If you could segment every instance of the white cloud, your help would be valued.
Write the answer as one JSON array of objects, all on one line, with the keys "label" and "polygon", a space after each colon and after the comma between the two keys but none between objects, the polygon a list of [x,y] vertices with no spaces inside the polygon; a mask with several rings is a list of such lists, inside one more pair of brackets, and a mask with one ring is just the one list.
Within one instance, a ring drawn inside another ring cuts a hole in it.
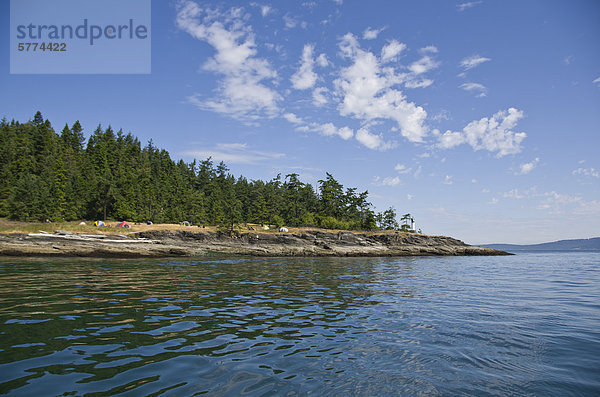
[{"label": "white cloud", "polygon": [[409,70],[415,74],[415,75],[419,75],[427,72],[439,66],[439,62],[434,61],[430,56],[423,56],[421,59],[413,63],[409,66]]},{"label": "white cloud", "polygon": [[314,86],[317,80],[317,76],[313,69],[314,61],[313,56],[314,46],[309,44],[304,45],[301,61],[301,64],[299,68],[296,73],[292,75],[291,80],[293,87],[297,89],[302,90],[310,88]]},{"label": "white cloud", "polygon": [[394,169],[399,173],[401,174],[405,174],[411,172],[411,168],[409,168],[406,166],[402,164],[397,164]]},{"label": "white cloud", "polygon": [[332,136],[337,135],[341,137],[342,139],[347,140],[354,136],[353,130],[348,127],[336,128],[332,123],[318,124],[313,123],[311,126],[312,129],[326,136]]},{"label": "white cloud", "polygon": [[329,65],[329,62],[326,55],[323,53],[317,57],[316,62],[320,67],[325,67]]},{"label": "white cloud", "polygon": [[286,117],[287,120],[292,123],[297,125],[296,129],[300,131],[311,131],[316,132],[324,136],[338,136],[344,140],[348,140],[354,136],[354,131],[350,128],[346,126],[340,128],[336,127],[333,123],[326,123],[322,124],[313,122],[311,123],[306,123],[301,119],[294,115],[294,117]]},{"label": "white cloud", "polygon": [[534,206],[537,210],[546,211],[551,214],[556,215],[563,215],[567,216],[571,215],[586,216],[592,215],[596,216],[600,216],[600,201],[596,200],[585,200],[582,196],[560,193],[555,191],[545,192],[538,192],[535,186],[526,190],[513,189],[502,194],[503,198],[526,201],[520,206],[524,207],[530,205]]},{"label": "white cloud", "polygon": [[593,84],[598,84],[599,87],[600,85],[600,77],[596,78],[594,81],[593,79]]},{"label": "white cloud", "polygon": [[249,146],[245,143],[219,143],[215,146],[219,149],[230,150],[234,151],[239,150],[244,150]]},{"label": "white cloud", "polygon": [[375,29],[371,29],[373,28],[369,27],[363,31],[363,39],[368,40],[372,40],[377,38],[377,36],[386,28]]},{"label": "white cloud", "polygon": [[292,124],[294,124],[296,130],[305,132],[309,131],[316,132],[324,136],[338,136],[344,140],[350,140],[354,135],[354,131],[350,128],[346,126],[341,128],[336,127],[333,123],[326,123],[322,124],[314,122],[310,123],[306,122],[300,117],[293,113],[285,113],[282,117]]},{"label": "white cloud", "polygon": [[493,198],[487,203],[489,204],[494,205],[498,203],[499,201],[498,199],[494,197],[495,198]]},{"label": "white cloud", "polygon": [[216,54],[203,65],[204,70],[223,76],[218,84],[217,97],[212,99],[203,99],[198,93],[188,98],[190,102],[203,109],[225,114],[237,119],[250,120],[266,116],[273,117],[278,114],[278,102],[282,98],[276,91],[267,86],[264,82],[276,80],[277,74],[267,60],[257,57],[257,53],[254,35],[249,27],[245,26],[241,9],[233,8],[226,13],[220,13],[211,10],[207,11],[202,9],[195,3],[191,1],[187,1],[179,5],[176,20],[178,27],[196,39],[207,42],[215,49]]},{"label": "white cloud", "polygon": [[251,6],[260,8],[261,14],[264,17],[273,12],[273,8],[271,6],[267,5],[262,5],[255,2],[250,3]]},{"label": "white cloud", "polygon": [[431,120],[438,122],[451,120],[451,115],[449,111],[445,109],[443,109],[437,113],[433,116],[432,115]]},{"label": "white cloud", "polygon": [[433,84],[433,80],[429,79],[422,79],[420,80],[411,80],[406,82],[405,85],[408,88],[425,88]]},{"label": "white cloud", "polygon": [[286,28],[288,29],[292,29],[296,27],[299,24],[297,20],[289,15],[290,14],[285,14],[283,17],[284,23]]},{"label": "white cloud", "polygon": [[417,179],[420,177],[422,171],[422,167],[420,164],[419,166],[415,172],[414,172],[413,176],[416,180]]},{"label": "white cloud", "polygon": [[283,116],[287,121],[293,124],[298,124],[296,125],[304,124],[304,121],[299,117],[295,114],[291,113],[285,113]]},{"label": "white cloud", "polygon": [[519,172],[516,173],[516,175],[524,175],[529,173],[536,167],[540,160],[539,158],[535,158],[533,161],[519,165]]},{"label": "white cloud", "polygon": [[253,150],[249,150],[247,143],[220,143],[212,150],[191,150],[183,153],[184,155],[191,156],[197,159],[205,159],[211,157],[213,160],[218,162],[222,161],[231,164],[255,164],[260,162],[279,159],[286,156],[281,153],[268,152]]},{"label": "white cloud", "polygon": [[463,11],[466,9],[471,8],[483,2],[481,1],[472,1],[474,2],[469,2],[458,4],[457,5],[458,10],[462,12]]},{"label": "white cloud", "polygon": [[522,199],[526,197],[523,193],[520,193],[518,189],[513,189],[509,191],[502,194],[504,198],[517,199]]},{"label": "white cloud", "polygon": [[460,66],[466,70],[469,70],[485,62],[491,61],[491,59],[489,58],[483,57],[479,55],[472,55],[474,56],[467,57],[461,60],[460,65]]},{"label": "white cloud", "polygon": [[444,184],[448,185],[452,185],[453,183],[452,179],[453,177],[449,175],[446,175],[444,180],[443,183]]},{"label": "white cloud", "polygon": [[384,63],[391,61],[395,61],[400,53],[407,48],[406,44],[398,42],[397,40],[392,40],[382,48],[381,53],[381,62]]},{"label": "white cloud", "polygon": [[453,132],[449,130],[443,134],[438,137],[438,144],[441,148],[448,149],[457,146],[466,142],[466,138],[462,132]]},{"label": "white cloud", "polygon": [[379,150],[384,151],[395,147],[398,145],[394,142],[388,142],[383,139],[381,135],[373,134],[369,132],[366,128],[362,128],[357,131],[356,135],[356,139],[362,144],[368,148],[374,150]]},{"label": "white cloud", "polygon": [[513,131],[519,120],[524,117],[523,112],[514,108],[510,108],[506,111],[500,111],[489,118],[485,117],[479,120],[470,122],[462,131],[458,132],[447,131],[438,137],[438,146],[445,148],[451,148],[467,142],[475,150],[483,149],[496,153],[497,158],[510,154],[514,154],[521,151],[521,142],[526,138],[526,133]]},{"label": "white cloud", "polygon": [[576,215],[582,215],[586,216],[593,215],[600,215],[600,201],[596,200],[592,200],[590,201],[583,201],[579,203],[578,207],[577,207],[571,212]]},{"label": "white cloud", "polygon": [[406,195],[407,199],[408,200],[412,200],[414,196],[410,194],[408,194]]},{"label": "white cloud", "polygon": [[487,89],[484,85],[477,83],[465,83],[459,86],[459,88],[461,88],[466,91],[472,91],[477,93],[477,97],[485,97],[487,94]]},{"label": "white cloud", "polygon": [[558,193],[553,191],[541,194],[544,198],[537,207],[537,209],[544,210],[549,210],[553,213],[562,213],[566,207],[572,204],[578,204],[585,203],[581,196],[575,196],[567,194]]},{"label": "white cloud", "polygon": [[310,44],[305,44],[303,50],[300,65],[297,71],[290,79],[294,88],[301,90],[312,88],[316,83],[318,77],[313,69],[315,62],[319,66],[324,67],[328,66],[329,63],[325,54],[321,54],[314,60],[314,46]]},{"label": "white cloud", "polygon": [[328,103],[328,100],[325,94],[328,93],[328,89],[324,87],[318,87],[314,89],[312,93],[313,103],[316,106],[322,106],[327,103]]},{"label": "white cloud", "polygon": [[539,210],[545,210],[555,214],[562,214],[567,213],[581,215],[600,214],[600,202],[595,200],[589,201],[578,195],[573,195],[561,193],[555,191],[545,192],[538,192],[535,186],[522,192],[518,189],[513,189],[502,194],[504,198],[514,199],[539,200],[535,208]]},{"label": "white cloud", "polygon": [[596,168],[589,168],[585,169],[581,167],[571,173],[574,175],[579,175],[597,178],[600,178],[600,171],[595,169]]},{"label": "white cloud", "polygon": [[382,69],[377,58],[373,53],[360,49],[356,38],[350,33],[344,36],[340,43],[339,47],[343,56],[352,61],[351,65],[342,69],[339,78],[334,81],[337,95],[343,99],[338,108],[342,116],[352,116],[366,122],[385,119],[395,121],[399,127],[401,135],[413,142],[422,142],[427,130],[424,124],[427,113],[423,108],[407,101],[402,92],[394,87],[401,83],[406,81],[406,77],[398,76],[391,67]]},{"label": "white cloud", "polygon": [[388,177],[382,178],[378,176],[377,175],[374,179],[373,183],[378,186],[396,186],[402,183],[399,177]]},{"label": "white cloud", "polygon": [[563,59],[563,61],[566,65],[570,65],[574,58],[573,55],[571,55],[567,56],[567,57]]},{"label": "white cloud", "polygon": [[430,45],[419,49],[419,52],[423,54],[430,53],[438,53],[438,51],[439,51],[437,47],[432,45]]}]

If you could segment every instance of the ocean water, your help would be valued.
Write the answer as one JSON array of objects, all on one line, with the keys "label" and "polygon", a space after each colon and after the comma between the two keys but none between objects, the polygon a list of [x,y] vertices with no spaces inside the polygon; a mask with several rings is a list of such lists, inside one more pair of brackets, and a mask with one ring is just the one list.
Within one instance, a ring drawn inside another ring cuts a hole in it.
[{"label": "ocean water", "polygon": [[524,253],[508,257],[335,258],[217,258],[177,260],[94,260],[0,259],[0,393],[10,395],[161,395],[168,396],[291,395],[437,395],[600,396],[600,253],[554,253]]}]

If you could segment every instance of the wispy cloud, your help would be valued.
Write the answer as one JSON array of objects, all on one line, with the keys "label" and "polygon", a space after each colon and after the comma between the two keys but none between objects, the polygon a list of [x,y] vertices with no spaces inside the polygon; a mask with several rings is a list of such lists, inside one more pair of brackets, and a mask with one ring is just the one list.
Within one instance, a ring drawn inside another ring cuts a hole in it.
[{"label": "wispy cloud", "polygon": [[472,2],[467,2],[459,4],[456,5],[457,9],[461,12],[469,8],[471,8],[477,5],[482,3],[482,1],[474,1]]},{"label": "wispy cloud", "polygon": [[472,55],[472,56],[464,58],[461,60],[460,65],[464,70],[469,70],[474,68],[485,62],[491,61],[491,59],[478,55]]},{"label": "wispy cloud", "polygon": [[314,89],[312,93],[313,105],[318,106],[316,107],[322,106],[328,103],[329,101],[326,95],[329,91],[327,88],[323,87],[318,87]]},{"label": "wispy cloud", "polygon": [[397,60],[398,56],[407,48],[406,44],[398,42],[397,40],[392,40],[382,48],[381,53],[381,62],[384,63]]},{"label": "wispy cloud", "polygon": [[[559,193],[555,191],[552,191],[541,194],[542,197],[544,197],[536,208],[540,210],[547,210],[554,214],[558,214],[563,213],[568,210],[569,206],[571,211],[575,210],[576,212],[581,207],[586,205],[586,203],[581,196],[577,196],[568,194]],[[574,204],[578,206],[574,208],[572,207]]]},{"label": "wispy cloud", "polygon": [[205,159],[210,157],[213,160],[218,162],[222,161],[229,164],[255,164],[266,161],[279,159],[285,157],[283,153],[267,152],[250,149],[246,143],[218,143],[213,149],[207,150],[192,150],[184,152],[183,154],[198,159]]},{"label": "wispy cloud", "polygon": [[595,168],[582,168],[580,167],[572,172],[573,175],[578,175],[583,176],[596,178],[600,178],[600,170],[596,170]]},{"label": "wispy cloud", "polygon": [[515,200],[527,200],[531,201],[537,210],[546,211],[552,214],[594,215],[600,215],[600,201],[594,200],[587,200],[579,195],[567,194],[554,191],[540,192],[535,186],[528,189],[522,190],[515,188],[502,194],[503,198]]},{"label": "wispy cloud", "polygon": [[307,27],[303,24],[293,17],[288,13],[283,16],[283,18],[284,24],[286,29],[292,29],[299,25],[304,28]]},{"label": "wispy cloud", "polygon": [[419,52],[422,54],[432,53],[433,54],[438,53],[439,51],[437,47],[433,45],[430,45],[419,49]]},{"label": "wispy cloud", "polygon": [[416,75],[422,74],[427,72],[438,67],[439,63],[429,56],[423,56],[423,57],[409,66],[409,70]]},{"label": "wispy cloud", "polygon": [[375,176],[373,180],[373,184],[377,186],[396,186],[401,184],[402,182],[400,178],[396,176],[397,177],[388,177],[382,178],[378,176]]},{"label": "wispy cloud", "polygon": [[252,120],[263,117],[273,117],[279,112],[278,103],[282,98],[275,90],[267,86],[266,82],[276,80],[277,74],[268,61],[257,56],[256,45],[252,29],[244,24],[243,11],[238,8],[233,8],[224,13],[200,8],[195,2],[187,1],[179,4],[176,20],[178,27],[196,39],[207,42],[215,49],[216,54],[203,65],[203,69],[221,76],[217,91],[217,97],[208,100],[198,93],[188,98],[191,103],[203,109],[209,110],[243,120]]},{"label": "wispy cloud", "polygon": [[368,27],[368,28],[364,30],[362,38],[366,40],[371,40],[376,39],[381,32],[386,28],[384,27],[383,27],[379,29],[374,29],[370,27]]},{"label": "wispy cloud", "polygon": [[412,168],[410,168],[402,164],[397,164],[394,169],[399,173],[402,174],[410,173]]},{"label": "wispy cloud", "polygon": [[563,63],[566,65],[570,65],[573,61],[574,58],[573,55],[571,55],[567,56],[567,57],[563,59]]},{"label": "wispy cloud", "polygon": [[292,74],[291,80],[293,87],[300,90],[308,89],[314,86],[317,80],[317,74],[313,70],[314,63],[315,61],[313,55],[314,50],[314,46],[309,44],[305,44],[303,50],[300,67],[299,68],[293,76]]},{"label": "wispy cloud", "polygon": [[300,125],[304,124],[304,121],[294,113],[285,113],[283,116],[287,121],[293,124]]},{"label": "wispy cloud", "polygon": [[483,85],[479,83],[464,83],[459,86],[459,88],[461,88],[466,91],[471,92],[478,94],[475,96],[480,97],[485,97],[487,94],[487,88]]},{"label": "wispy cloud", "polygon": [[536,167],[540,160],[539,158],[535,158],[533,161],[522,164],[519,167],[519,171],[514,174],[519,175],[523,175],[528,174]]},{"label": "wispy cloud", "polygon": [[[514,199],[522,199],[526,197],[526,195],[515,188],[507,192],[503,193],[503,197],[505,198]],[[530,195],[528,192],[528,196]]]},{"label": "wispy cloud", "polygon": [[357,131],[356,135],[356,139],[363,145],[370,149],[383,151],[397,147],[397,143],[392,141],[385,141],[381,135],[377,134],[370,133],[365,126]]},{"label": "wispy cloud", "polygon": [[595,81],[594,79],[592,83],[595,84],[600,87],[600,77],[596,78]]},{"label": "wispy cloud", "polygon": [[325,123],[307,122],[300,117],[293,113],[284,113],[283,118],[296,126],[296,130],[307,132],[309,131],[316,132],[324,136],[338,136],[344,140],[348,140],[354,136],[354,131],[348,127],[337,128],[333,123]]},{"label": "wispy cloud", "polygon": [[443,184],[450,185],[454,184],[453,183],[453,179],[452,181],[453,176],[449,175],[446,175],[444,179]]},{"label": "wispy cloud", "polygon": [[267,16],[275,10],[270,6],[268,5],[263,5],[255,2],[251,2],[250,5],[254,7],[258,7],[260,9],[261,13],[262,16],[265,17]]}]

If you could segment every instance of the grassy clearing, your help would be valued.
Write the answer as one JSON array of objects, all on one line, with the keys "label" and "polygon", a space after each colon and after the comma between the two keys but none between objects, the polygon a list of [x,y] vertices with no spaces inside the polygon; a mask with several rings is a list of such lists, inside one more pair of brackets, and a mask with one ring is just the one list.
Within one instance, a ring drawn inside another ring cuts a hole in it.
[{"label": "grassy clearing", "polygon": [[[4,234],[29,233],[37,233],[41,231],[52,233],[58,230],[68,231],[73,233],[86,234],[124,234],[148,231],[180,231],[184,230],[194,232],[216,232],[218,227],[214,226],[199,227],[197,226],[185,226],[177,224],[155,224],[151,225],[130,223],[131,228],[117,228],[116,225],[120,221],[106,221],[112,227],[97,227],[93,226],[93,221],[86,221],[86,225],[80,225],[78,221],[70,222],[59,222],[53,223],[12,221],[5,218],[0,218],[0,233]],[[249,224],[247,225],[240,225],[239,231],[243,233],[248,232],[261,234],[264,233],[280,233],[274,225],[268,230],[263,230],[261,225]],[[300,233],[316,230],[329,233],[337,233],[341,231],[348,232],[344,230],[325,229],[314,227],[287,227],[290,233]],[[378,231],[374,232],[354,231],[349,231],[353,233],[362,233],[370,235],[375,234],[393,234],[395,233],[406,234],[406,233],[394,231]]]},{"label": "grassy clearing", "polygon": [[21,233],[37,233],[41,231],[52,233],[58,230],[62,230],[75,233],[94,234],[125,234],[133,232],[138,232],[156,230],[189,230],[216,231],[215,227],[200,228],[195,226],[183,226],[176,224],[159,224],[151,225],[130,223],[131,228],[117,228],[116,225],[120,221],[106,222],[112,227],[97,227],[93,226],[93,221],[87,222],[86,220],[86,225],[80,225],[78,221],[72,222],[59,222],[53,223],[12,221],[4,218],[0,218],[0,233],[8,234]]}]

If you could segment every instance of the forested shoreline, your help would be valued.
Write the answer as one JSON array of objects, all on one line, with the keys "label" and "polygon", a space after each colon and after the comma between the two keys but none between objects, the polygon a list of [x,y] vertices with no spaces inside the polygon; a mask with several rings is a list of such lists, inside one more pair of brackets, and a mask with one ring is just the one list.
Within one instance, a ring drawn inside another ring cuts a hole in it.
[{"label": "forested shoreline", "polygon": [[65,125],[60,133],[55,132],[50,122],[38,111],[32,120],[23,123],[4,119],[0,123],[0,216],[22,221],[38,221],[47,219],[55,221],[110,219],[138,222],[173,223],[188,221],[194,224],[218,225],[227,227],[247,223],[367,230],[399,228],[394,208],[376,214],[368,198],[368,191],[358,192],[356,188],[346,188],[329,173],[315,187],[299,180],[299,174],[279,175],[270,181],[248,180],[244,176],[234,177],[223,162],[216,164],[210,159],[188,163],[182,160],[174,161],[166,150],[155,147],[151,141],[144,147],[133,134],[98,126],[86,141],[80,121]]}]

